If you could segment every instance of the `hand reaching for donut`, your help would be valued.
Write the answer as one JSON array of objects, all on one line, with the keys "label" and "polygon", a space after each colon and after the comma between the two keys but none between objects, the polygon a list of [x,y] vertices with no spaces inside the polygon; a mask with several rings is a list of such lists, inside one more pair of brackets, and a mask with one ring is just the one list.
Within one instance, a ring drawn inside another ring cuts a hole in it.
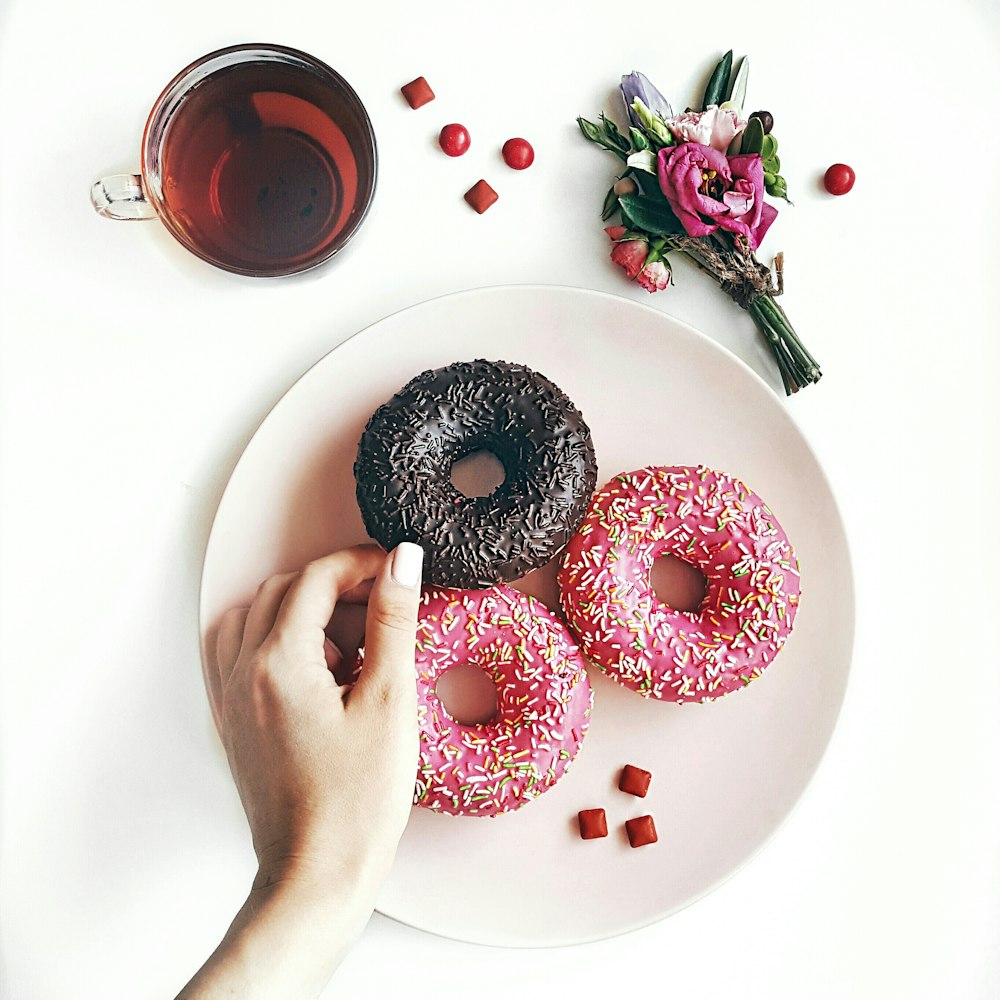
[{"label": "hand reaching for donut", "polygon": [[[370,914],[409,814],[418,752],[414,663],[414,642],[420,587],[422,551],[405,542],[387,557],[375,545],[347,549],[311,563],[302,572],[273,577],[262,584],[249,608],[228,611],[219,628],[212,684],[214,705],[235,782],[248,818],[259,867],[249,897],[217,949],[179,997],[302,997],[318,995]],[[340,686],[329,669],[330,651],[324,632],[339,599],[357,599],[373,579],[368,600],[365,667],[353,689]]]}]

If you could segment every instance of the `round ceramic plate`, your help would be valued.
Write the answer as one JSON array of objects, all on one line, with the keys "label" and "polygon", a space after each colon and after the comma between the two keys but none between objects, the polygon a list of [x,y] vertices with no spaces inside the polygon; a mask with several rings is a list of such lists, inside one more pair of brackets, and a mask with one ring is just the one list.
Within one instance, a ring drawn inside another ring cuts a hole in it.
[{"label": "round ceramic plate", "polygon": [[[705,464],[738,476],[767,501],[791,538],[801,562],[802,600],[794,632],[767,672],[749,687],[711,704],[652,704],[590,669],[595,696],[591,728],[579,756],[562,783],[519,811],[492,819],[446,816],[415,807],[378,910],[424,930],[472,942],[516,946],[553,946],[608,937],[661,919],[712,890],[753,856],[777,830],[812,777],[835,725],[848,675],[854,626],[854,598],[848,550],[838,509],[821,466],[781,400],[744,364],[701,334],[655,309],[599,292],[550,286],[486,288],[435,299],[387,317],[336,348],[303,376],[265,418],[232,474],[212,527],[202,578],[201,627],[206,642],[225,608],[248,602],[260,580],[367,537],[356,501],[352,465],[363,426],[374,409],[421,371],[474,357],[523,363],[554,380],[581,409],[592,430],[601,484],[617,473],[650,464]],[[644,800],[617,791],[618,772],[628,762],[652,772],[654,780]],[[576,816],[579,809],[604,807],[610,836],[591,842],[579,838]],[[626,818],[652,814],[660,841],[632,850],[623,830]],[[552,567],[528,577],[525,588],[558,608]]]}]

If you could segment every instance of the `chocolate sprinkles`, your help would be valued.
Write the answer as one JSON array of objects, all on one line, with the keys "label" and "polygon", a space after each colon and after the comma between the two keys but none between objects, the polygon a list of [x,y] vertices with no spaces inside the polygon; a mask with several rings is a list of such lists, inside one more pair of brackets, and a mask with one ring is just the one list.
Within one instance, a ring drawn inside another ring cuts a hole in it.
[{"label": "chocolate sprinkles", "polygon": [[[425,547],[424,582],[468,589],[508,583],[551,561],[563,549],[583,517],[596,485],[596,461],[589,428],[571,400],[552,381],[522,365],[476,359],[421,373],[375,411],[362,434],[354,469],[358,501],[368,533],[389,551],[402,541],[413,541]],[[451,483],[451,468],[461,459],[479,450],[492,453],[503,465],[505,481],[486,497],[467,497]]]}]

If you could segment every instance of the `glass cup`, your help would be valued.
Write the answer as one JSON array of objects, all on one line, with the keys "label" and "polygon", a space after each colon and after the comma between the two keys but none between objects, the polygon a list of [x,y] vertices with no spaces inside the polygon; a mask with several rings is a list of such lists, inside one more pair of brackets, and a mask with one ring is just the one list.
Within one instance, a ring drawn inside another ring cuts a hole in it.
[{"label": "glass cup", "polygon": [[94,183],[90,198],[100,216],[122,220],[159,218],[182,245],[204,260],[226,270],[255,277],[298,273],[328,260],[349,241],[367,215],[376,187],[377,153],[374,133],[366,110],[350,85],[330,67],[302,51],[275,45],[245,44],[218,50],[192,63],[169,83],[152,108],[145,127],[141,151],[141,174],[108,176]]}]

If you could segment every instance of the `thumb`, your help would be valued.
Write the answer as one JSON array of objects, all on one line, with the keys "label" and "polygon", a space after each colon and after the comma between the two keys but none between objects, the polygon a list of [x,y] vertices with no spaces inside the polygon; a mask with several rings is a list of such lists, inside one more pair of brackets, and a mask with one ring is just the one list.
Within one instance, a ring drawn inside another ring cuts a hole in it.
[{"label": "thumb", "polygon": [[424,550],[414,543],[402,542],[387,558],[374,583],[368,603],[366,626],[364,667],[351,695],[351,702],[393,702],[400,695],[408,698],[415,695],[414,666],[416,631]]}]

